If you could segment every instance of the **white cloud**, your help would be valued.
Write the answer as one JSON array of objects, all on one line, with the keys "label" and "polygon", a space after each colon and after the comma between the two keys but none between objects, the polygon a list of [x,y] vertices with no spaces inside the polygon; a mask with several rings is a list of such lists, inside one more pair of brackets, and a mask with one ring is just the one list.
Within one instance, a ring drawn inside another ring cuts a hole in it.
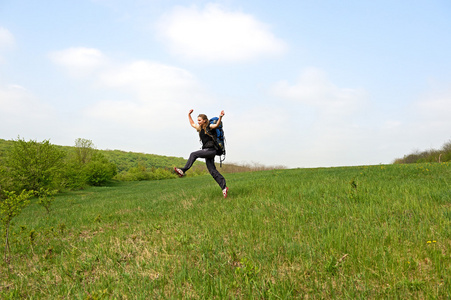
[{"label": "white cloud", "polygon": [[395,120],[388,120],[384,122],[383,123],[381,128],[385,130],[393,130],[399,128],[403,123],[401,121]]},{"label": "white cloud", "polygon": [[[126,63],[113,62],[98,49],[77,47],[51,53],[50,57],[53,62],[66,68],[70,75],[77,75],[80,79],[89,76],[92,83],[91,87],[118,92],[113,95],[111,93],[103,99],[96,99],[94,103],[84,109],[84,114],[90,118],[136,128],[144,128],[152,130],[157,126],[168,120],[168,115],[176,113],[182,110],[187,110],[193,105],[206,102],[206,95],[196,78],[189,72],[183,69],[155,62],[143,60]],[[167,127],[171,126],[168,122]]]},{"label": "white cloud", "polygon": [[[81,136],[94,139],[99,142],[99,147],[104,143],[127,150],[139,144],[139,148],[149,147],[149,143],[158,143],[159,148],[166,147],[160,143],[168,143],[169,150],[177,138],[174,129],[187,122],[186,114],[190,108],[194,108],[198,105],[203,104],[208,107],[207,95],[195,76],[185,69],[146,60],[139,60],[128,62],[121,62],[110,58],[97,49],[77,48],[70,48],[50,55],[54,63],[66,67],[70,74],[80,70],[76,79],[84,80],[89,84],[84,86],[98,95],[91,99],[82,99],[87,105],[81,110],[75,125],[69,129],[74,138]],[[79,64],[72,63],[71,57]],[[162,136],[169,140],[161,140]],[[183,116],[183,121],[178,117]]]},{"label": "white cloud", "polygon": [[365,135],[359,120],[368,104],[366,92],[362,89],[343,87],[339,87],[329,80],[325,72],[316,68],[310,68],[303,71],[294,83],[283,80],[276,82],[269,90],[279,101],[280,105],[287,108],[285,115],[276,116],[277,121],[281,116],[284,125],[278,133],[278,145],[284,145],[279,152],[284,160],[282,164],[293,166],[294,164],[304,167],[357,164],[361,161],[365,161],[367,153],[365,149],[374,144],[370,136]]},{"label": "white cloud", "polygon": [[81,47],[74,47],[76,48],[71,48],[60,51],[52,52],[49,56],[52,61],[58,65],[63,67],[68,71],[70,75],[77,76],[85,76],[97,70],[101,67],[105,65],[107,62],[106,56],[99,50],[97,49]]},{"label": "white cloud", "polygon": [[415,131],[429,137],[435,136],[439,139],[443,139],[443,141],[450,138],[451,136],[449,129],[451,128],[451,88],[446,88],[437,87],[429,89],[431,90],[412,105],[413,111],[413,120],[412,124],[418,128]]},{"label": "white cloud", "polygon": [[444,121],[451,122],[451,89],[450,91],[446,91],[429,95],[414,104],[415,109],[417,110],[420,116],[430,121]]},{"label": "white cloud", "polygon": [[302,166],[322,166],[366,164],[389,163],[398,157],[411,153],[412,149],[422,149],[437,148],[450,138],[451,118],[451,89],[434,86],[413,104],[388,113],[369,105],[366,90],[340,87],[332,83],[322,71],[315,69],[310,69],[303,72],[295,83],[291,84],[286,81],[280,81],[272,87],[272,91],[276,96],[296,102],[303,108],[313,108],[315,112],[315,120],[307,126],[300,127],[299,139],[303,139],[305,143],[298,151],[296,145],[289,146],[294,150],[287,153],[286,157],[298,157],[306,160],[301,163]]},{"label": "white cloud", "polygon": [[185,98],[187,94],[191,95],[195,94],[199,84],[193,75],[189,72],[183,69],[150,61],[136,61],[117,67],[113,66],[100,74],[99,79],[101,83],[108,88],[123,89],[139,96],[139,101],[147,101],[151,99],[163,101],[178,99],[182,97]]},{"label": "white cloud", "polygon": [[352,88],[341,88],[330,82],[325,73],[319,69],[315,68],[310,68],[303,71],[295,84],[291,84],[284,80],[277,82],[272,88],[272,93],[278,97],[294,100],[298,102],[318,109],[318,113],[339,116],[345,116],[359,111],[366,102],[366,94],[364,90]]},{"label": "white cloud", "polygon": [[30,117],[31,116],[38,118],[45,116],[46,114],[45,112],[47,109],[37,102],[37,100],[23,87],[19,85],[9,85],[7,86],[0,87],[0,107],[2,107],[1,111],[3,115],[2,117],[3,121],[6,118],[11,120],[16,118],[22,115]]},{"label": "white cloud", "polygon": [[[0,50],[1,51],[9,49],[13,47],[15,43],[15,41],[14,37],[10,31],[5,28],[1,27],[0,28]],[[0,63],[2,63],[4,60],[0,52]]]},{"label": "white cloud", "polygon": [[[110,92],[108,98],[98,99],[84,110],[84,114],[91,118],[124,126],[131,126],[135,128],[145,128],[153,131],[158,126],[168,121],[168,115],[187,110],[193,105],[206,103],[206,95],[196,78],[189,72],[183,69],[150,61],[135,61],[128,63],[116,63],[108,59],[100,50],[84,48],[71,48],[66,50],[53,53],[50,56],[55,63],[66,67],[70,74],[75,74],[80,78],[89,77],[92,83],[91,87],[117,92],[112,96]],[[165,126],[170,127],[170,122]]]},{"label": "white cloud", "polygon": [[[449,129],[451,128],[451,89],[438,86],[432,86],[416,101],[405,106],[394,112],[391,112],[391,115],[395,114],[400,120],[385,121],[373,135],[373,139],[380,141],[377,146],[380,148],[380,152],[385,152],[388,159],[386,162],[391,162],[396,158],[400,158],[417,150],[422,151],[432,149],[438,149],[442,147],[443,143],[451,139],[451,134]],[[379,118],[384,121],[385,115],[380,113]]]},{"label": "white cloud", "polygon": [[276,55],[284,52],[286,48],[285,43],[273,35],[269,30],[269,26],[257,20],[251,15],[236,11],[229,11],[216,4],[207,4],[202,11],[194,7],[177,7],[160,19],[156,25],[160,35],[167,43],[173,53],[187,59],[193,59],[211,62],[229,62],[249,60],[267,55]]},{"label": "white cloud", "polygon": [[10,31],[5,28],[1,27],[0,28],[0,49],[5,48],[7,48],[12,46],[15,44],[15,40],[14,37]]},{"label": "white cloud", "polygon": [[137,61],[118,67],[112,67],[99,75],[98,80],[99,84],[107,88],[125,92],[126,99],[121,98],[101,101],[86,110],[86,114],[92,117],[137,128],[144,128],[150,131],[158,129],[172,127],[171,116],[184,113],[193,105],[205,102],[206,97],[203,93],[202,88],[193,75],[186,70],[149,61]]},{"label": "white cloud", "polygon": [[[35,96],[20,85],[9,85],[7,86],[0,86],[0,118],[3,124],[8,124],[6,129],[5,127],[0,128],[0,136],[7,137],[11,131],[22,136],[29,134],[35,138],[43,134],[55,125],[54,110],[50,105],[46,104],[35,97]],[[17,136],[10,137],[8,138],[16,138]]]}]

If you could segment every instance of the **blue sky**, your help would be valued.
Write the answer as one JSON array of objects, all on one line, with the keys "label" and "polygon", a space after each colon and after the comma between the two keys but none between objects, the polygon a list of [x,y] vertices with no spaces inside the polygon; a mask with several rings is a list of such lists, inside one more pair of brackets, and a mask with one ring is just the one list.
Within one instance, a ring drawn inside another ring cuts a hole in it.
[{"label": "blue sky", "polygon": [[227,141],[227,162],[286,166],[291,168],[363,165],[388,163],[413,151],[440,147],[451,138],[451,3],[447,1],[262,1],[74,0],[60,1],[2,0],[0,6],[0,139],[26,138],[41,141],[45,139],[60,145],[73,145],[76,138],[90,139],[100,149],[111,149],[184,157],[200,147],[197,134],[188,124],[187,112],[194,108],[194,116],[202,112],[213,118],[225,109],[224,123]]}]

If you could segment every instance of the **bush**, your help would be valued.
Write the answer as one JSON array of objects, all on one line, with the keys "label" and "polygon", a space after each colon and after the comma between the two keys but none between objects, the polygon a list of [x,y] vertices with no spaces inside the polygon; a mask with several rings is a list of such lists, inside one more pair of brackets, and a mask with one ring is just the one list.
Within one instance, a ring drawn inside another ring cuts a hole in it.
[{"label": "bush", "polygon": [[4,164],[0,158],[0,202],[5,196],[6,198],[4,191],[8,191],[12,190],[12,186],[13,186],[11,178],[7,175],[7,170]]},{"label": "bush", "polygon": [[76,161],[70,158],[65,161],[65,166],[62,172],[59,180],[62,187],[68,189],[72,190],[76,189],[80,189],[87,185],[87,181],[85,172],[83,170],[83,166]]},{"label": "bush", "polygon": [[129,171],[123,171],[114,177],[115,179],[123,181],[133,181],[156,180],[160,180],[164,179],[177,178],[177,176],[170,170],[162,168],[151,168],[149,171],[145,166],[139,165],[136,167],[130,168]]},{"label": "bush", "polygon": [[72,152],[68,156],[65,163],[65,168],[61,180],[65,187],[72,189],[82,188],[87,185],[94,185],[96,186],[101,185],[111,180],[117,174],[117,168],[115,164],[110,162],[100,151],[93,148],[94,146],[90,140],[80,139],[75,140],[75,146]]},{"label": "bush", "polygon": [[138,167],[134,167],[130,168],[128,172],[122,172],[122,179],[123,177],[125,181],[138,181],[149,180],[150,177],[148,171],[147,173],[146,167],[145,167],[141,165],[136,166]]},{"label": "bush", "polygon": [[177,178],[177,175],[174,174],[172,170],[165,169],[161,168],[152,168],[152,169],[149,173],[150,180],[159,180],[173,178]]},{"label": "bush", "polygon": [[114,164],[109,162],[104,156],[97,152],[95,159],[84,165],[83,170],[86,177],[86,182],[90,185],[98,186],[104,184],[109,181],[115,176],[117,172],[117,168]]},{"label": "bush", "polygon": [[4,228],[5,246],[5,262],[7,259],[7,257],[10,251],[9,247],[9,243],[10,229],[12,221],[15,217],[21,213],[22,209],[28,205],[30,201],[29,200],[32,196],[33,192],[24,190],[18,195],[14,192],[4,191],[5,199],[0,199],[0,219],[2,224]]},{"label": "bush", "polygon": [[393,163],[396,164],[422,163],[431,162],[444,162],[451,161],[451,140],[444,144],[440,150],[433,149],[421,152],[417,150],[410,154],[406,155],[402,158],[395,159]]},{"label": "bush", "polygon": [[4,163],[5,165],[3,170],[4,176],[3,181],[7,183],[9,190],[21,191],[22,190],[38,190],[42,188],[53,188],[59,185],[57,181],[61,172],[63,165],[64,152],[54,145],[50,144],[49,140],[45,140],[41,142],[30,140],[28,142],[20,138],[14,142],[12,147],[7,153]]}]

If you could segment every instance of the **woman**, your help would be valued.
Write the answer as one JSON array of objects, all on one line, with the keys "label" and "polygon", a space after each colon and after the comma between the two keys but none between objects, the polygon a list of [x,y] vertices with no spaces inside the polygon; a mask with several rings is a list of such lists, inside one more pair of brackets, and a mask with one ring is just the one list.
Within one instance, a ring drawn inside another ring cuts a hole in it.
[{"label": "woman", "polygon": [[197,119],[197,125],[193,120],[191,116],[193,109],[191,109],[188,114],[190,125],[198,131],[202,144],[202,149],[191,153],[185,167],[181,168],[174,168],[175,172],[181,177],[185,176],[185,172],[189,170],[197,158],[205,158],[207,169],[215,180],[218,183],[222,190],[224,198],[227,198],[228,189],[224,178],[216,168],[214,161],[216,153],[216,146],[217,146],[215,130],[220,124],[224,115],[224,111],[220,112],[219,119],[216,124],[210,124],[209,120],[205,114],[200,114]]}]

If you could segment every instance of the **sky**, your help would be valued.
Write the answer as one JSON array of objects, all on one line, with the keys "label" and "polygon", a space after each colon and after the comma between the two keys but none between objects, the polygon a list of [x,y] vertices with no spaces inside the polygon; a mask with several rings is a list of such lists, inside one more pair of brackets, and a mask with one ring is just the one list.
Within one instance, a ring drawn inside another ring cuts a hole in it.
[{"label": "sky", "polygon": [[223,122],[226,139],[227,162],[296,168],[387,164],[412,152],[441,148],[451,137],[451,2],[447,0],[378,0],[348,0],[344,1],[316,0],[259,1],[255,0],[186,1],[164,0],[41,0],[0,0],[0,139],[50,140],[52,144],[73,146],[77,138],[90,139],[99,150],[119,150],[188,158],[190,152],[200,149],[198,134],[189,124],[188,111],[194,108],[194,120],[201,112],[212,118],[225,110]]}]

